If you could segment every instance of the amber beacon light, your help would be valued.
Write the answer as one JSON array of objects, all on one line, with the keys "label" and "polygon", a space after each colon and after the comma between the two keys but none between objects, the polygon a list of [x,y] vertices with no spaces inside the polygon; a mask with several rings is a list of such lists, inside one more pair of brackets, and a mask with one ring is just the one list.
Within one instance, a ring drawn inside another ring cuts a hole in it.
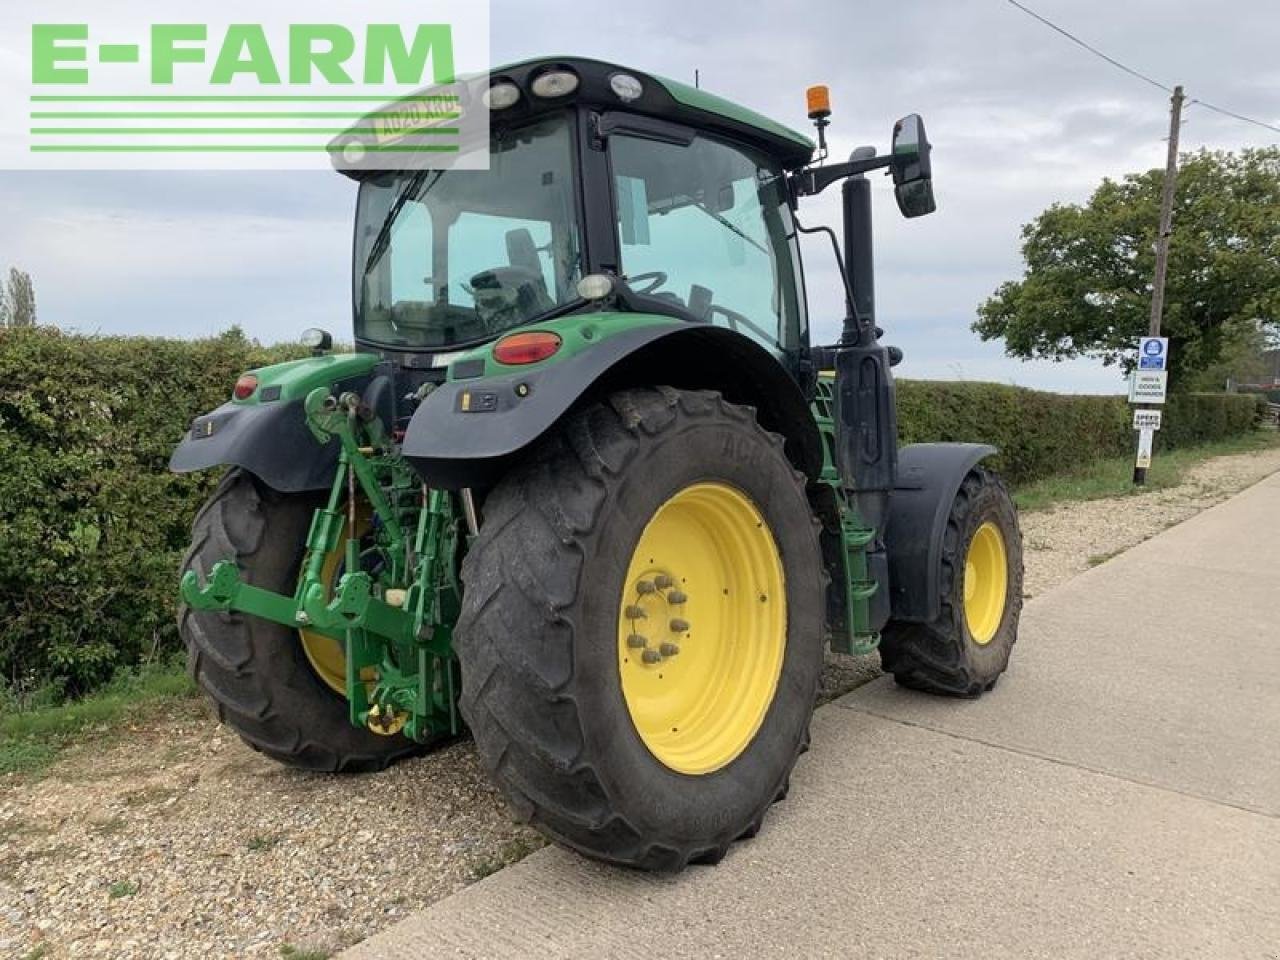
[{"label": "amber beacon light", "polygon": [[824,85],[814,85],[806,89],[807,116],[814,122],[818,136],[818,161],[824,160],[827,155],[827,147],[825,137],[825,130],[829,123],[829,118],[831,114],[830,93],[828,86]]},{"label": "amber beacon light", "polygon": [[810,86],[806,91],[808,118],[815,121],[827,119],[831,113],[829,86],[823,85]]}]

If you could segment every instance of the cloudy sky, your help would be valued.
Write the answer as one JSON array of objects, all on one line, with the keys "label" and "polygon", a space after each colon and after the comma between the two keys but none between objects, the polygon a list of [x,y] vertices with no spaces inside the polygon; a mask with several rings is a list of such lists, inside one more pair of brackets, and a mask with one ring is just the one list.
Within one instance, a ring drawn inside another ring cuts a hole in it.
[{"label": "cloudy sky", "polygon": [[[1052,202],[1083,200],[1101,178],[1163,164],[1168,96],[1090,56],[1001,0],[901,0],[893,4],[824,0],[798,5],[730,0],[651,0],[589,4],[564,0],[492,0],[492,60],[504,62],[542,54],[579,53],[690,81],[698,68],[704,87],[804,129],[804,87],[820,81],[831,85],[835,111],[830,138],[837,158],[863,142],[885,148],[894,118],[911,111],[924,114],[932,142],[939,213],[913,222],[899,219],[887,184],[877,180],[877,291],[880,322],[906,351],[904,376],[999,381],[1069,392],[1117,391],[1117,374],[1092,363],[1022,363],[1004,358],[999,344],[982,344],[969,329],[977,304],[1002,281],[1020,274],[1019,227]],[[307,326],[349,329],[349,247],[354,185],[336,174],[167,173],[0,173],[0,265],[16,263],[34,275],[42,321],[87,332],[201,336],[238,324],[261,341],[290,339]],[[1280,124],[1280,10],[1274,0],[1027,0],[1028,5],[1163,83],[1185,83],[1189,95]],[[1275,143],[1279,136],[1192,106],[1182,132],[1184,146],[1231,149]],[[805,248],[815,340],[834,338],[842,311],[829,251],[816,244]],[[801,208],[805,222],[839,224],[838,190]]]}]

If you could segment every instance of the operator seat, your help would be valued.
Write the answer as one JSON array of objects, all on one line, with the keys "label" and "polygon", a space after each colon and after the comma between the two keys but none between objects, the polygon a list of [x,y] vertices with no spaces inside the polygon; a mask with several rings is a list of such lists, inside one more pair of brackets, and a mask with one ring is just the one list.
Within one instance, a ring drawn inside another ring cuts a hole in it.
[{"label": "operator seat", "polygon": [[530,232],[527,228],[518,228],[505,232],[505,242],[509,265],[526,271],[534,277],[542,297],[549,298],[538,250]]}]

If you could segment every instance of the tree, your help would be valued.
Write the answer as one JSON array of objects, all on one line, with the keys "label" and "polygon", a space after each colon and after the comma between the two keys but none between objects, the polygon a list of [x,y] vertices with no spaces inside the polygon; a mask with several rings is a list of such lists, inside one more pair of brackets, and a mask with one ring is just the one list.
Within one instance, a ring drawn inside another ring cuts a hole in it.
[{"label": "tree", "polygon": [[[1119,183],[1105,178],[1086,204],[1055,204],[1022,229],[1025,276],[1003,284],[979,307],[974,329],[985,340],[1004,338],[1006,354],[1014,357],[1060,359],[1088,356],[1131,370],[1137,338],[1148,330],[1163,169],[1128,175]],[[1280,147],[1234,153],[1203,151],[1183,156],[1177,186],[1162,333],[1170,338],[1170,386],[1188,385],[1194,373],[1210,370],[1255,330],[1266,336],[1280,329]]]},{"label": "tree", "polygon": [[1223,390],[1228,380],[1241,384],[1265,382],[1269,384],[1272,377],[1273,364],[1268,362],[1268,353],[1278,346],[1274,335],[1269,337],[1266,330],[1256,325],[1252,328],[1242,325],[1224,344],[1218,361],[1187,376],[1186,384],[1191,390],[1211,392]]},{"label": "tree", "polygon": [[7,288],[0,284],[0,325],[12,327],[34,326],[36,322],[36,303],[33,283],[29,274],[11,266]]}]

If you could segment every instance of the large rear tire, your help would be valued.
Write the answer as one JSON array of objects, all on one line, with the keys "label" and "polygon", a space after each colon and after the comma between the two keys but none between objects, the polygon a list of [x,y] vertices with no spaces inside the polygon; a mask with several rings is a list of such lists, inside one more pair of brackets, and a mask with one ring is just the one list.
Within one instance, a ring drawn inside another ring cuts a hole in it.
[{"label": "large rear tire", "polygon": [[[326,684],[308,658],[296,630],[255,617],[232,612],[195,611],[184,605],[179,610],[179,628],[187,649],[190,674],[214,703],[220,720],[233,729],[253,748],[289,766],[325,772],[361,772],[377,770],[421,748],[401,735],[384,737],[349,724],[347,701]],[[316,503],[312,496],[281,494],[267,487],[250,474],[237,468],[229,471],[193,521],[192,545],[183,562],[181,571],[196,570],[203,579],[218,560],[235,559],[247,583],[291,596],[297,583],[309,525]]]},{"label": "large rear tire", "polygon": [[974,698],[991,689],[1007,667],[1016,638],[1022,603],[1023,562],[1021,537],[1015,506],[1001,479],[993,472],[978,466],[966,476],[952,504],[943,541],[938,574],[941,603],[939,617],[928,623],[892,621],[886,626],[880,647],[882,666],[902,686],[936,694]]},{"label": "large rear tire", "polygon": [[487,497],[481,530],[463,563],[464,598],[454,643],[463,669],[462,707],[488,771],[521,817],[554,839],[590,856],[634,867],[675,871],[691,861],[716,862],[736,838],[755,834],[770,804],[785,792],[792,767],[806,742],[822,664],[824,570],[803,479],[785,458],[780,438],[764,432],[749,409],[727,403],[718,394],[658,388],[622,392],[573,416]]}]

